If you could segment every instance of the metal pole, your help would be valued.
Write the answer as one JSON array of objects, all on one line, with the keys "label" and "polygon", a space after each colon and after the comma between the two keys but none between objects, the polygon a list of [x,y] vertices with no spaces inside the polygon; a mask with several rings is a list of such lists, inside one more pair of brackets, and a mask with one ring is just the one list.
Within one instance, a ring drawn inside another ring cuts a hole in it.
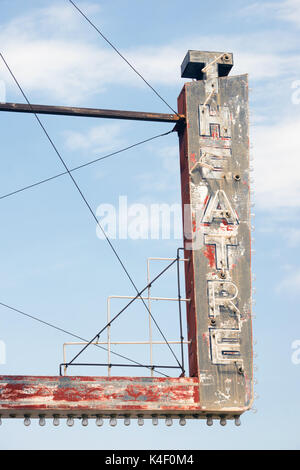
[{"label": "metal pole", "polygon": [[[147,258],[147,274],[148,294],[148,304],[149,316],[149,337],[150,357],[150,363],[152,367],[153,350],[152,349],[152,333],[151,314],[151,298],[150,300],[151,293],[150,274],[149,258],[148,260]],[[151,377],[155,376],[154,375],[154,372],[152,368],[151,369]]]},{"label": "metal pole", "polygon": [[183,332],[182,320],[181,301],[181,296],[180,275],[180,253],[179,255],[180,250],[185,250],[182,248],[178,248],[177,251],[177,273],[178,293],[178,298],[179,314],[180,332],[181,352],[182,365],[182,369],[183,377],[185,374],[184,362],[184,358],[183,339],[184,341]]},{"label": "metal pole", "polygon": [[122,110],[113,110],[89,108],[84,108],[46,105],[15,103],[0,103],[0,111],[26,113],[46,114],[55,115],[88,117],[114,119],[147,121],[177,123],[184,121],[185,117],[184,115],[157,113],[142,112]]}]

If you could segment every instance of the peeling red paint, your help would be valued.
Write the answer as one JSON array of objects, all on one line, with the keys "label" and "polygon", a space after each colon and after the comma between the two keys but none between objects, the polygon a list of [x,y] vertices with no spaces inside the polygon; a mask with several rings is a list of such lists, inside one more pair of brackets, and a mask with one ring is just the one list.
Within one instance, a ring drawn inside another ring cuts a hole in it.
[{"label": "peeling red paint", "polygon": [[196,155],[197,154],[193,153],[190,155],[190,159],[192,163],[196,163]]},{"label": "peeling red paint", "polygon": [[198,387],[199,383],[197,378],[153,378],[131,377],[30,377],[0,376],[0,415],[6,410],[52,410],[56,411],[63,410],[88,410],[92,409],[107,410],[141,410],[148,411],[160,409],[172,410],[194,410],[200,408]]},{"label": "peeling red paint", "polygon": [[211,268],[215,267],[216,264],[215,259],[215,247],[212,245],[206,245],[206,250],[205,248],[204,254],[209,261],[209,265]]},{"label": "peeling red paint", "polygon": [[195,217],[193,214],[192,219],[192,224],[193,232],[195,233],[197,229],[197,226]]},{"label": "peeling red paint", "polygon": [[209,337],[207,333],[203,333],[202,336],[203,342],[206,343],[207,346],[209,346]]}]

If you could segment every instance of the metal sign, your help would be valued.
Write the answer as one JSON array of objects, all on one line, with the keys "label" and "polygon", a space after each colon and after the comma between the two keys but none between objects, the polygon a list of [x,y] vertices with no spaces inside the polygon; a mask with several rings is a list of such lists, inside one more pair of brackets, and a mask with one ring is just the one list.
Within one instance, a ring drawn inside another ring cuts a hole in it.
[{"label": "metal sign", "polygon": [[249,187],[248,75],[226,77],[233,64],[232,53],[188,51],[182,66],[182,76],[197,79],[185,84],[178,100],[179,113],[186,114],[186,126],[180,133],[181,174],[185,240],[185,258],[189,258],[186,268],[186,297],[192,299],[188,306],[188,332],[191,342],[189,349],[190,377],[199,377],[200,407],[212,413],[221,412],[227,414],[236,410],[242,411],[251,407],[252,395],[252,351],[250,247],[251,239]]}]

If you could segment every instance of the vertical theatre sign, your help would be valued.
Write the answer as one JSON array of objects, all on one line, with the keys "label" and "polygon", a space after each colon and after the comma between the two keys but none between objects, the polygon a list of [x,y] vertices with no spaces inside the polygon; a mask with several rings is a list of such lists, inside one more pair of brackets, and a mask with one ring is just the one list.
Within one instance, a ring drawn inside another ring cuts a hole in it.
[{"label": "vertical theatre sign", "polygon": [[233,65],[232,53],[188,51],[182,65],[182,77],[195,79],[185,85],[178,99],[178,111],[186,116],[186,127],[179,130],[180,142],[181,176],[185,242],[185,257],[190,259],[186,266],[186,280],[187,296],[190,300],[187,313],[188,321],[190,377],[199,377],[200,407],[212,413],[238,414],[251,406],[252,398],[252,339],[251,316],[251,268],[250,264],[251,242],[249,169],[248,75],[226,77]]}]

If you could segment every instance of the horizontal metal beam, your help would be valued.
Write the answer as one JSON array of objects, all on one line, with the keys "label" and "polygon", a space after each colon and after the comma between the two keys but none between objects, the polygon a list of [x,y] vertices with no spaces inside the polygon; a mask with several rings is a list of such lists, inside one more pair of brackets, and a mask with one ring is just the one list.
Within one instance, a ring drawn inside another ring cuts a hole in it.
[{"label": "horizontal metal beam", "polygon": [[99,413],[108,416],[114,413],[118,418],[129,413],[133,415],[141,414],[150,417],[154,413],[159,415],[168,413],[185,414],[201,411],[198,392],[199,384],[198,378],[169,378],[165,379],[145,377],[81,377],[75,376],[67,377],[9,376],[0,376],[0,414],[3,418],[14,417],[21,417],[25,414],[29,414],[34,417],[42,413],[50,417],[57,414],[64,418],[69,414],[76,416],[86,415],[93,416]]},{"label": "horizontal metal beam", "polygon": [[0,111],[26,113],[46,114],[53,115],[76,116],[115,119],[147,121],[160,122],[171,122],[176,123],[184,120],[185,116],[175,114],[151,113],[132,111],[112,110],[88,108],[83,108],[59,106],[39,105],[35,104],[9,103],[0,103]]},{"label": "horizontal metal beam", "polygon": [[154,415],[161,418],[167,415],[178,416],[183,414],[187,418],[205,418],[209,416],[216,419],[222,416],[228,419],[232,419],[242,414],[245,408],[233,405],[229,407],[225,405],[222,410],[203,406],[199,394],[199,384],[201,379],[197,377],[162,378],[138,377],[102,377],[72,376],[68,377],[46,376],[0,376],[0,418],[22,418],[29,415],[33,418],[37,418],[42,415],[48,418],[55,416],[65,418],[70,415],[77,417],[87,416],[93,418],[99,415],[109,418],[113,414],[117,419],[128,415],[134,418],[141,416],[145,418],[150,418]]}]

